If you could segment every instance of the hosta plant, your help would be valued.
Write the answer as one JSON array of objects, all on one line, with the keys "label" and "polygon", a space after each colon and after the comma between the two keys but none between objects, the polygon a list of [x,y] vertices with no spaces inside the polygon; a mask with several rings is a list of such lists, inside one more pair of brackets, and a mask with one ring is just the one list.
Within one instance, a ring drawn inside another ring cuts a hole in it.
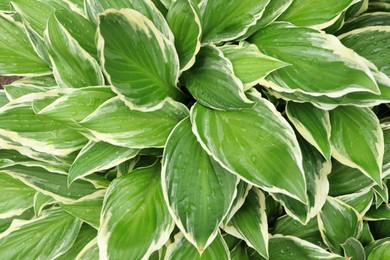
[{"label": "hosta plant", "polygon": [[0,259],[322,259],[390,259],[390,214],[388,189],[390,185],[390,123],[388,105],[390,98],[390,0],[342,0],[175,0],[1,0],[0,8],[0,75],[23,77],[3,88],[0,95]]}]

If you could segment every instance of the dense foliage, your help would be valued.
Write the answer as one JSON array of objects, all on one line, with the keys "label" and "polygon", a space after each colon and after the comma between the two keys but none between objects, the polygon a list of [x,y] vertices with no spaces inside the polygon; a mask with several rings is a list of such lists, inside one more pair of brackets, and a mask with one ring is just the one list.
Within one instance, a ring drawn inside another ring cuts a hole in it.
[{"label": "dense foliage", "polygon": [[387,104],[390,100],[390,0],[240,0],[0,0],[0,75],[23,77],[3,88],[0,95],[0,259],[271,259],[390,259],[390,210],[389,206],[390,168],[390,122]]}]

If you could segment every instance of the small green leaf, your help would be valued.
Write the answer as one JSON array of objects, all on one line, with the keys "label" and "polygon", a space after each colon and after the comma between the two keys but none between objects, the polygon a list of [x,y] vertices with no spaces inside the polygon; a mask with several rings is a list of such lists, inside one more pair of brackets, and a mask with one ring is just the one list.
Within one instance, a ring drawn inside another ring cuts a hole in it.
[{"label": "small green leaf", "polygon": [[201,42],[200,44],[202,28],[201,27],[198,8],[189,0],[184,0],[182,1],[175,1],[170,7],[166,18],[173,33],[175,37],[175,44],[176,50],[178,54],[180,62],[180,67],[182,71],[189,69],[195,62],[195,56],[198,52],[200,48]]},{"label": "small green leaf", "polygon": [[28,39],[22,27],[8,15],[0,14],[0,74],[5,75],[22,75],[20,76],[39,75],[50,74],[51,70],[44,61],[41,60],[35,52]]},{"label": "small green leaf", "polygon": [[80,252],[77,256],[76,259],[80,260],[84,260],[99,259],[99,248],[97,242],[97,238],[95,238],[86,245]]},{"label": "small green leaf", "polygon": [[0,235],[0,250],[3,259],[53,259],[63,254],[69,249],[70,249],[76,238],[81,226],[82,222],[60,209],[57,209],[48,211],[40,217],[35,219],[24,221],[14,221],[8,229]]},{"label": "small green leaf", "polygon": [[349,238],[345,243],[341,245],[344,251],[344,255],[354,260],[365,260],[366,258],[365,252],[363,247],[361,243],[357,239],[353,238]]},{"label": "small green leaf", "polygon": [[259,31],[248,40],[256,45],[260,51],[268,55],[292,65],[277,70],[270,74],[266,79],[261,81],[261,84],[274,90],[279,92],[296,93],[301,93],[313,96],[325,95],[329,97],[339,97],[349,93],[360,91],[378,94],[380,93],[374,77],[364,59],[356,53],[342,45],[336,37],[314,29],[303,27],[298,27],[289,23],[279,22],[271,25]]},{"label": "small green leaf", "polygon": [[258,189],[252,189],[246,198],[244,205],[238,210],[229,223],[225,226],[224,230],[228,233],[237,237],[244,240],[247,244],[249,246],[253,248],[262,256],[268,259],[268,228],[267,217],[265,211],[265,198],[263,193]]},{"label": "small green leaf", "polygon": [[331,148],[330,143],[331,127],[330,122],[329,115],[328,111],[321,110],[315,107],[309,103],[305,103],[301,104],[300,103],[288,102],[286,109],[286,112],[289,119],[293,124],[299,133],[312,145],[329,161],[331,158]]},{"label": "small green leaf", "polygon": [[182,104],[177,102],[171,101],[166,102],[159,110],[148,112],[143,112],[129,109],[117,96],[102,104],[91,114],[80,122],[80,125],[84,127],[92,133],[97,139],[117,146],[121,146],[131,148],[139,148],[164,147],[166,141],[170,133],[177,123],[188,116],[188,109]]},{"label": "small green leaf", "polygon": [[187,241],[181,233],[180,233],[175,236],[175,242],[168,246],[166,254],[164,259],[169,260],[180,260],[184,258],[193,260],[206,259],[230,259],[230,255],[229,250],[225,242],[220,233],[216,237],[213,242],[209,245],[205,251],[199,252],[196,249],[191,243]]},{"label": "small green leaf", "polygon": [[[191,119],[193,126],[193,130],[198,140],[209,154],[223,166],[239,176],[249,183],[257,186],[267,191],[282,193],[297,199],[303,202],[307,202],[306,185],[302,164],[302,155],[295,135],[291,127],[287,122],[276,110],[271,103],[260,96],[257,91],[252,91],[251,95],[256,104],[254,108],[235,111],[220,111],[208,109],[199,104],[195,104],[191,111]],[[285,158],[281,162],[278,158]]]},{"label": "small green leaf", "polygon": [[365,215],[365,214],[369,209],[373,201],[373,193],[370,188],[358,192],[345,195],[337,197],[337,199],[339,199],[352,207],[363,216]]},{"label": "small green leaf", "polygon": [[390,207],[387,205],[382,205],[378,208],[372,208],[364,215],[364,219],[367,220],[373,221],[384,220],[390,220]]},{"label": "small green leaf", "polygon": [[320,228],[321,235],[324,241],[329,247],[332,252],[338,253],[342,253],[341,245],[345,243],[348,238],[352,237],[356,238],[360,237],[363,226],[362,218],[358,212],[353,208],[337,199],[330,197],[328,197],[327,201],[318,216],[319,230]]},{"label": "small green leaf", "polygon": [[173,229],[174,223],[169,213],[163,197],[160,174],[161,168],[157,162],[155,165],[150,167],[139,169],[128,175],[118,178],[111,183],[105,197],[101,217],[101,223],[98,234],[98,241],[100,252],[100,258],[121,259],[136,259],[147,258],[166,243]]},{"label": "small green leaf", "polygon": [[197,56],[195,65],[189,70],[183,73],[181,78],[185,86],[198,102],[205,106],[215,109],[222,110],[234,110],[244,108],[249,108],[253,107],[253,103],[245,96],[242,82],[234,75],[232,63],[226,58],[224,56],[221,50],[213,46],[209,45],[209,46],[202,47]]},{"label": "small green leaf", "polygon": [[266,76],[270,73],[278,69],[283,67],[288,66],[288,64],[274,58],[265,55],[261,53],[255,45],[243,42],[239,45],[225,45],[220,48],[226,58],[230,60],[233,66],[234,74],[242,81],[245,91],[254,86],[258,83],[258,81]]},{"label": "small green leaf", "polygon": [[102,142],[91,142],[85,146],[80,152],[70,168],[68,174],[68,183],[70,184],[75,180],[96,172],[109,169],[116,166],[121,163],[134,157],[138,154],[138,149],[131,149],[123,147],[115,146],[108,143]]},{"label": "small green leaf", "polygon": [[379,121],[375,114],[369,108],[358,108],[350,106],[338,107],[337,109],[330,111],[331,131],[332,156],[340,162],[348,166],[359,169],[361,172],[381,186],[382,184],[382,172],[381,167],[383,159],[384,149],[384,144],[383,133],[380,126]]},{"label": "small green leaf", "polygon": [[122,9],[120,12],[112,9],[100,16],[98,32],[98,45],[101,61],[106,77],[113,86],[113,90],[118,93],[130,108],[142,110],[154,110],[162,106],[161,102],[165,100],[169,97],[176,99],[180,98],[181,92],[177,87],[179,72],[179,60],[173,43],[165,37],[147,17],[136,11],[131,9]]},{"label": "small green leaf", "polygon": [[54,204],[56,202],[52,197],[45,195],[44,194],[40,192],[36,192],[34,196],[34,212],[36,216],[40,216],[42,211],[46,205]]},{"label": "small green leaf", "polygon": [[186,238],[200,251],[204,251],[212,242],[217,235],[219,230],[219,226],[231,207],[236,191],[237,177],[229,172],[221,166],[204,151],[191,130],[191,124],[188,118],[179,123],[172,132],[166,144],[163,159],[162,182],[164,197],[172,215],[176,223]]}]

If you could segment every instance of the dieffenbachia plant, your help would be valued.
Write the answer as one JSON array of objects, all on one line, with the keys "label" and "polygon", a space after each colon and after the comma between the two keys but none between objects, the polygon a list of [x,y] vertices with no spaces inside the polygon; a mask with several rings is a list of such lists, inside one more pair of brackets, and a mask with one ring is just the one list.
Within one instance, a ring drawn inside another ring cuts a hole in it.
[{"label": "dieffenbachia plant", "polygon": [[7,259],[294,259],[390,259],[390,210],[389,206],[390,170],[390,122],[387,104],[390,100],[390,0],[342,0],[152,0],[2,0],[0,7],[0,76],[16,75],[22,78],[4,87],[0,94],[0,259]]}]

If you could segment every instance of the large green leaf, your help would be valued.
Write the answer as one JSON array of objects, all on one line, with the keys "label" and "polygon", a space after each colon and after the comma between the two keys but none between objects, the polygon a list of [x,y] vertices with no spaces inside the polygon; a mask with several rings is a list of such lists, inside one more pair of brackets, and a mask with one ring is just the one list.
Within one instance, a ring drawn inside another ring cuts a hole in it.
[{"label": "large green leaf", "polygon": [[230,110],[253,107],[253,103],[245,96],[242,82],[234,75],[232,63],[226,58],[224,56],[221,50],[213,46],[209,45],[201,48],[196,58],[196,63],[190,70],[183,73],[181,79],[188,90],[197,101],[205,106],[215,109],[222,110]]},{"label": "large green leaf", "polygon": [[54,15],[49,18],[44,37],[46,45],[48,46],[50,57],[52,63],[54,76],[57,82],[60,87],[76,87],[99,86],[104,85],[104,79],[97,61],[79,45],[79,44],[69,33],[57,19]]},{"label": "large green leaf", "polygon": [[100,1],[92,0],[85,0],[86,5],[90,11],[88,15],[92,21],[98,22],[98,16],[106,10],[111,9],[116,9],[118,10],[126,8],[134,9],[143,15],[150,19],[160,32],[168,39],[172,42],[174,41],[174,37],[171,31],[167,22],[162,14],[158,10],[154,4],[149,0],[98,0]]},{"label": "large green leaf", "polygon": [[68,174],[68,182],[71,183],[75,180],[96,172],[109,169],[116,166],[121,163],[134,157],[138,154],[138,149],[131,149],[123,147],[115,146],[108,143],[102,142],[91,142],[85,146],[80,152],[70,168]]},{"label": "large green leaf", "polygon": [[139,169],[128,175],[118,178],[111,183],[104,200],[104,203],[101,216],[101,225],[98,234],[98,241],[100,252],[100,258],[121,259],[147,259],[153,252],[163,246],[167,241],[173,229],[174,223],[168,211],[163,195],[160,178],[161,166],[157,162],[155,165],[147,168]]},{"label": "large green leaf", "polygon": [[164,259],[169,260],[174,260],[189,259],[193,260],[204,259],[230,259],[230,255],[229,250],[223,238],[219,233],[214,240],[206,250],[200,254],[192,244],[186,240],[184,236],[180,233],[175,236],[175,242],[168,246],[166,254]]},{"label": "large green leaf", "polygon": [[183,104],[171,101],[164,103],[163,107],[158,110],[149,112],[143,112],[129,109],[117,96],[109,100],[103,104],[87,117],[82,120],[79,124],[90,131],[97,139],[114,145],[133,148],[163,147],[170,133],[176,124],[184,118],[188,116],[188,110]]},{"label": "large green leaf", "polygon": [[242,81],[245,91],[257,84],[259,80],[263,78],[273,71],[289,65],[281,61],[265,55],[261,53],[255,45],[243,42],[239,45],[225,45],[220,48],[226,58],[230,60],[233,66],[234,74]]},{"label": "large green leaf", "polygon": [[286,212],[295,219],[303,223],[307,223],[311,218],[315,217],[324,205],[329,189],[329,184],[327,177],[331,170],[331,163],[324,158],[316,149],[300,138],[299,140],[303,158],[303,166],[307,187],[308,203],[307,205],[283,194],[271,193],[272,196],[283,205]]},{"label": "large green leaf", "polygon": [[278,20],[287,21],[299,26],[306,26],[315,27],[321,29],[325,28],[332,24],[337,20],[341,13],[352,5],[361,0],[330,0],[326,1],[306,0],[300,0],[298,1],[294,1],[288,9],[279,18]]},{"label": "large green leaf", "polygon": [[375,64],[381,72],[385,73],[386,75],[390,77],[390,64],[389,59],[387,56],[390,51],[390,22],[388,26],[371,26],[359,29],[354,30],[339,36],[341,38],[341,42],[346,46],[352,49],[362,56],[366,58]]},{"label": "large green leaf", "polygon": [[[209,109],[199,104],[195,104],[191,111],[191,121],[194,126],[193,130],[205,150],[223,166],[239,176],[249,183],[257,186],[267,191],[282,193],[295,198],[303,202],[307,201],[305,178],[303,172],[301,151],[295,135],[291,127],[287,122],[276,110],[270,102],[262,98],[254,89],[250,95],[256,103],[255,108],[236,111],[219,111]],[[283,158],[282,162],[278,158]]]},{"label": "large green leaf", "polygon": [[8,229],[0,235],[0,250],[2,259],[53,259],[63,254],[71,247],[75,240],[80,229],[82,222],[60,209],[56,209],[54,210],[48,211],[40,217],[35,219],[24,221],[14,221]]},{"label": "large green leaf", "polygon": [[[375,93],[380,94],[379,89],[369,68],[361,57],[353,51],[343,46],[336,37],[317,30],[304,27],[298,27],[288,23],[279,22],[271,25],[261,30],[252,36],[249,41],[255,43],[261,52],[265,54],[281,60],[292,65],[280,69],[270,74],[266,79],[261,81],[262,84],[277,91],[292,93],[302,93],[315,96],[324,95],[331,97],[339,97],[346,94],[359,91]],[[299,38],[299,44],[296,42]]]},{"label": "large green leaf", "polygon": [[238,210],[231,220],[224,229],[226,232],[239,238],[244,240],[248,245],[253,248],[262,256],[268,259],[268,228],[267,217],[265,211],[265,198],[263,193],[258,189],[254,189],[251,190],[246,198],[244,205]]},{"label": "large green leaf", "polygon": [[368,256],[367,260],[376,260],[389,259],[390,257],[390,241],[386,242],[373,249],[372,251]]},{"label": "large green leaf", "polygon": [[275,235],[270,238],[269,243],[269,259],[276,260],[294,259],[307,260],[319,259],[328,260],[347,260],[347,258],[342,257],[338,255],[331,253],[319,247],[304,240],[291,236],[287,236]]},{"label": "large green leaf", "polygon": [[372,207],[366,214],[364,217],[365,220],[375,221],[382,220],[390,220],[390,209],[389,205],[382,205],[378,208]]},{"label": "large green leaf", "polygon": [[366,27],[377,26],[390,25],[390,13],[384,12],[376,12],[372,13],[365,13],[353,19],[348,20],[343,26],[341,29],[336,32],[337,36],[347,32],[357,29]]},{"label": "large green leaf", "polygon": [[78,180],[73,183],[72,187],[68,188],[67,183],[67,175],[50,172],[42,168],[36,167],[29,167],[18,165],[7,167],[2,169],[3,172],[8,174],[13,177],[16,178],[32,188],[46,195],[51,197],[56,200],[62,202],[72,202],[82,197],[95,193],[97,190],[94,185],[87,181],[82,180]]},{"label": "large green leaf", "polygon": [[324,241],[329,247],[332,252],[338,253],[342,253],[341,245],[345,243],[348,238],[353,237],[357,238],[360,237],[363,226],[362,219],[360,215],[355,209],[339,200],[331,197],[328,197],[327,201],[318,216],[319,227],[322,237]]},{"label": "large green leaf", "polygon": [[162,182],[164,196],[174,220],[187,239],[200,251],[204,251],[211,243],[218,234],[219,226],[231,207],[236,192],[237,177],[229,172],[221,166],[204,151],[191,130],[191,124],[189,119],[185,119],[175,127],[166,144],[163,159]]},{"label": "large green leaf", "polygon": [[255,24],[261,17],[267,5],[270,1],[268,0],[251,0],[239,1],[222,0],[218,1],[201,1],[200,8],[203,29],[202,36],[202,42],[207,43],[212,42],[231,41],[243,35],[247,31],[249,27]]},{"label": "large green leaf", "polygon": [[52,73],[50,69],[39,57],[34,51],[22,27],[9,16],[8,15],[0,14],[0,74],[5,75],[21,75],[25,76],[32,75],[47,74]]},{"label": "large green leaf", "polygon": [[33,205],[33,201],[35,190],[29,187],[19,180],[12,177],[4,173],[0,173],[0,191],[1,189],[0,198],[0,219],[10,218],[11,217],[22,214],[22,213]]},{"label": "large green leaf", "polygon": [[287,116],[292,123],[300,134],[324,156],[327,160],[331,160],[331,149],[330,140],[331,128],[329,114],[327,111],[322,110],[315,107],[309,103],[305,103],[301,104],[292,102],[288,102],[286,109]]},{"label": "large green leaf", "polygon": [[358,108],[350,106],[340,107],[330,112],[331,130],[331,134],[332,156],[342,163],[348,166],[359,169],[360,171],[381,186],[382,171],[381,169],[384,151],[384,144],[383,133],[380,126],[379,121],[375,114],[369,108]]},{"label": "large green leaf", "polygon": [[195,62],[195,56],[198,52],[200,48],[200,44],[202,28],[201,27],[198,8],[189,0],[185,0],[181,1],[177,1],[173,3],[169,10],[166,18],[169,25],[172,30],[175,37],[175,46],[179,57],[181,70],[186,70],[190,68]]},{"label": "large green leaf", "polygon": [[178,80],[179,72],[179,60],[173,43],[165,37],[147,17],[136,11],[131,9],[123,9],[120,11],[110,10],[101,15],[98,30],[98,45],[101,57],[101,62],[105,72],[106,77],[113,86],[113,90],[119,94],[129,107],[144,110],[153,110],[162,106],[161,102],[170,97],[177,99],[182,95],[176,85]]},{"label": "large green leaf", "polygon": [[358,211],[363,217],[369,209],[373,201],[373,197],[374,197],[372,190],[369,188],[367,188],[363,190],[355,193],[347,194],[336,198],[340,200],[354,208],[357,212]]}]

